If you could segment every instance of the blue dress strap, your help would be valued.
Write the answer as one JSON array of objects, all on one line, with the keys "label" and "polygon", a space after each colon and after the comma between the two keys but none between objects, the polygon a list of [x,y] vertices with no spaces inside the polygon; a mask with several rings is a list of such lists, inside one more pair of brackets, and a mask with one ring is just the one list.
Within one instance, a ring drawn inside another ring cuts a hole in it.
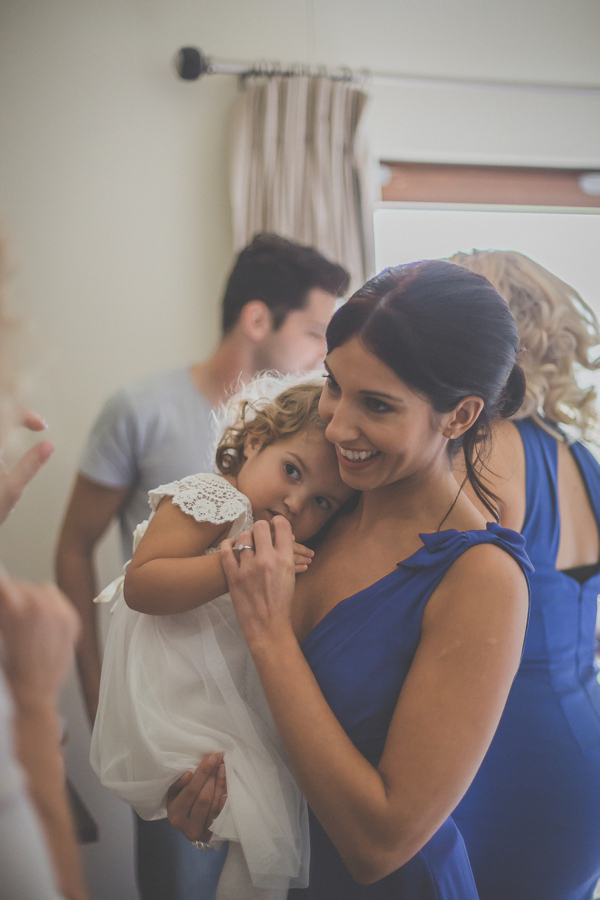
[{"label": "blue dress strap", "polygon": [[492,543],[502,548],[514,558],[526,573],[534,570],[525,549],[525,539],[521,534],[494,523],[488,523],[485,530],[461,531],[451,529],[435,533],[424,533],[419,535],[425,545],[409,558],[399,563],[398,566],[413,569],[422,569],[432,566],[440,567],[443,571],[466,550],[472,546],[485,543]]},{"label": "blue dress strap", "polygon": [[581,475],[586,487],[595,516],[597,522],[600,528],[600,467],[598,461],[592,454],[585,445],[580,442],[575,442],[570,446],[570,450],[579,468]]},{"label": "blue dress strap", "polygon": [[513,421],[520,434],[524,446],[526,479],[526,507],[522,533],[526,540],[531,536],[530,545],[534,549],[533,565],[549,565],[554,568],[560,540],[560,517],[558,505],[558,440],[530,419]]}]

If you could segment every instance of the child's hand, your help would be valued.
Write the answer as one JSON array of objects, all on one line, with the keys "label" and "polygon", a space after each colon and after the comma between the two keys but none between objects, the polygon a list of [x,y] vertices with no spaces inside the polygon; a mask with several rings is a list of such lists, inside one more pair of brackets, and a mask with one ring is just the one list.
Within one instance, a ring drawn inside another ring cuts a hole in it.
[{"label": "child's hand", "polygon": [[294,541],[293,547],[295,571],[296,574],[306,571],[314,555],[314,551]]}]

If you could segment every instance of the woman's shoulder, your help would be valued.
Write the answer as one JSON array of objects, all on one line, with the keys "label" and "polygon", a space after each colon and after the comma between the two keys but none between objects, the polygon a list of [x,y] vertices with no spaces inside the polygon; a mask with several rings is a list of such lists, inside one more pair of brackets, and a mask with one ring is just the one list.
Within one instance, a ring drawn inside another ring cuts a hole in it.
[{"label": "woman's shoulder", "polygon": [[512,529],[504,527],[495,522],[484,522],[478,514],[472,525],[463,529],[452,527],[438,532],[420,535],[424,546],[404,564],[417,568],[426,566],[445,567],[449,568],[462,557],[466,558],[465,566],[479,566],[487,573],[489,564],[493,562],[493,567],[505,565],[507,559],[513,559],[523,571],[530,571],[532,567],[526,552],[525,540],[521,534]]},{"label": "woman's shoulder", "polygon": [[461,609],[468,610],[471,616],[496,616],[500,608],[504,614],[520,620],[527,615],[529,597],[527,574],[533,569],[526,553],[524,540],[519,533],[489,523],[486,532],[487,539],[483,539],[483,533],[464,533],[462,552],[456,553],[446,570],[428,605],[430,616],[445,610],[457,613]]},{"label": "woman's shoulder", "polygon": [[514,572],[516,567],[521,573],[530,572],[533,568],[526,551],[526,542],[521,534],[511,529],[492,523],[488,523],[484,531],[478,530],[465,533],[465,552],[457,555],[457,571],[468,577],[473,572],[477,578],[481,577],[493,582],[494,578]]}]

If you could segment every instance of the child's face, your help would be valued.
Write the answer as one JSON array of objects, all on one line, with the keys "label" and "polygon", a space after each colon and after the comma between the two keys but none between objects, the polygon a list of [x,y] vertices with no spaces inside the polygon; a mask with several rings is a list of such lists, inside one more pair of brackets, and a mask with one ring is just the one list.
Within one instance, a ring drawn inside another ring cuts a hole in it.
[{"label": "child's face", "polygon": [[277,441],[263,448],[260,439],[252,435],[247,438],[244,450],[246,460],[238,475],[237,487],[251,502],[255,520],[270,520],[276,515],[282,515],[290,521],[296,541],[301,543],[313,536],[354,492],[341,481],[334,446],[327,441],[322,432],[315,428],[308,428],[288,438]]}]

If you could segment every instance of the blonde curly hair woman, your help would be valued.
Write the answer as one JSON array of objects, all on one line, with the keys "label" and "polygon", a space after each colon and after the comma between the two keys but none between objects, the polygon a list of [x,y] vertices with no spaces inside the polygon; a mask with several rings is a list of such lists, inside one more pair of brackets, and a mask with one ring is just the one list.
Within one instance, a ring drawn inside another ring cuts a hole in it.
[{"label": "blonde curly hair woman", "polygon": [[594,658],[597,597],[600,591],[599,537],[600,515],[600,465],[577,437],[592,437],[597,431],[596,388],[579,383],[580,372],[600,369],[600,330],[595,314],[573,288],[524,255],[513,251],[477,250],[452,256],[451,261],[487,278],[507,302],[517,322],[523,346],[519,361],[526,375],[526,397],[515,416],[496,427],[491,450],[481,474],[498,499],[503,524],[523,533],[535,571],[530,577],[531,609],[522,662],[492,745],[474,781],[454,815],[467,845],[481,900],[590,900],[600,873],[600,695]]},{"label": "blonde curly hair woman", "polygon": [[458,253],[451,257],[451,261],[486,277],[506,300],[519,328],[523,350],[520,360],[527,382],[526,398],[515,419],[541,415],[553,422],[574,427],[583,438],[594,436],[598,425],[597,396],[596,387],[579,385],[576,376],[576,368],[594,371],[600,370],[600,355],[590,358],[593,349],[600,345],[600,325],[593,311],[574,288],[523,254],[514,251],[474,250],[470,253]]}]

